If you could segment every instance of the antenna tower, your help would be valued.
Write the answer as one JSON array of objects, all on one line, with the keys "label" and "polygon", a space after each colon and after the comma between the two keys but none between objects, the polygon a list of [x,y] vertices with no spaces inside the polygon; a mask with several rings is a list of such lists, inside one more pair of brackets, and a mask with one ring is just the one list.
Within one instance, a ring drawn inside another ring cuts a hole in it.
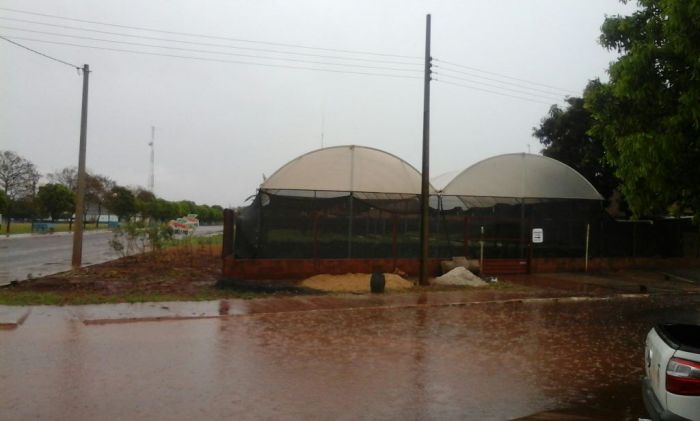
[{"label": "antenna tower", "polygon": [[155,130],[155,126],[151,126],[151,140],[149,144],[150,148],[150,170],[148,184],[148,188],[150,192],[154,193],[154,152]]}]

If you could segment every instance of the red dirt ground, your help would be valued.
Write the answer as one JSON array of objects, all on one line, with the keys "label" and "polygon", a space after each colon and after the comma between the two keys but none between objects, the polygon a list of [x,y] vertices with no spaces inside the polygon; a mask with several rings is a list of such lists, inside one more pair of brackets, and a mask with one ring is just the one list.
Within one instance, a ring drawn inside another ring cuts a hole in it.
[{"label": "red dirt ground", "polygon": [[221,245],[195,245],[178,247],[134,256],[130,256],[106,263],[81,268],[77,270],[60,273],[22,282],[12,287],[15,291],[41,291],[98,293],[108,295],[120,295],[132,293],[159,294],[190,294],[198,292],[207,287],[211,287],[221,277]]}]

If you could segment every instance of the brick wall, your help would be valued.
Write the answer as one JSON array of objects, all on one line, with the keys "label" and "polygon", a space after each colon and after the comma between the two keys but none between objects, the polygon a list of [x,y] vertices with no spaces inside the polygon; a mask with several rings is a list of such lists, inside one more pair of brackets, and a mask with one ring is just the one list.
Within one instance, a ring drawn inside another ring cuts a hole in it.
[{"label": "brick wall", "polygon": [[[235,259],[227,256],[223,261],[223,273],[225,277],[250,280],[280,280],[301,279],[318,274],[370,273],[374,271],[392,272],[397,268],[411,276],[418,276],[419,266],[419,259],[364,259],[360,258],[344,259]],[[589,271],[619,270],[628,269],[652,269],[700,267],[700,259],[696,258],[591,258],[588,264]],[[584,258],[537,258],[532,260],[530,268],[532,273],[561,272],[579,272],[584,270]],[[520,259],[489,259],[484,261],[484,273],[491,275],[526,273],[527,263]],[[430,259],[428,268],[429,276],[437,276],[441,274],[440,261],[445,259]]]},{"label": "brick wall", "polygon": [[[621,257],[619,258],[593,258],[589,259],[588,266],[589,271],[622,270],[627,269],[668,269],[679,268],[700,267],[700,259],[696,258],[641,258]],[[559,272],[568,272],[583,271],[585,267],[585,262],[584,258],[534,258],[531,263],[531,273]]]},{"label": "brick wall", "polygon": [[[280,280],[289,279],[301,279],[318,274],[370,273],[374,271],[392,272],[397,268],[411,276],[417,276],[419,271],[419,261],[415,259],[363,259],[359,258],[347,259],[235,259],[231,257],[225,257],[223,263],[223,273],[225,277],[240,279]],[[431,259],[428,266],[429,276],[436,276],[440,274],[440,259]]]}]

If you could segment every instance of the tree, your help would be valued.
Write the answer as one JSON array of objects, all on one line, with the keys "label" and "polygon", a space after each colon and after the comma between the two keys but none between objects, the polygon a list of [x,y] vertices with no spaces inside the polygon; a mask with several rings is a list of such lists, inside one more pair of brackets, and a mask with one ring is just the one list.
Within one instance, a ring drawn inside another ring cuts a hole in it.
[{"label": "tree", "polygon": [[136,200],[132,192],[127,188],[120,186],[114,186],[110,191],[105,204],[110,211],[117,215],[120,220],[128,219],[137,212]]},{"label": "tree", "polygon": [[88,174],[86,178],[85,209],[86,214],[90,205],[96,210],[97,214],[95,220],[96,227],[99,227],[99,221],[104,207],[112,188],[117,184],[106,176],[95,174]]},{"label": "tree", "polygon": [[70,189],[63,185],[59,184],[47,184],[40,187],[37,194],[38,202],[42,209],[50,215],[52,220],[56,220],[60,218],[61,215],[67,212],[72,212],[75,205],[74,202],[74,194]]},{"label": "tree", "polygon": [[537,138],[544,147],[542,151],[543,155],[563,162],[579,172],[606,198],[610,198],[618,183],[615,177],[613,168],[606,162],[603,143],[600,139],[592,137],[588,134],[593,122],[590,114],[584,107],[583,98],[571,97],[566,99],[568,107],[564,110],[557,105],[551,107],[547,116],[542,119],[539,127],[533,128],[533,136]]},{"label": "tree", "polygon": [[8,202],[8,199],[4,191],[0,190],[0,210],[4,210],[7,206]]},{"label": "tree", "polygon": [[6,224],[6,232],[9,233],[11,218],[13,216],[13,207],[19,199],[33,198],[40,175],[36,169],[33,163],[11,151],[0,151],[0,187],[7,198],[3,214],[7,215]]},{"label": "tree", "polygon": [[[96,226],[99,226],[99,222],[105,202],[112,188],[116,184],[109,177],[86,171],[86,184],[84,206],[83,214],[87,215],[89,209],[91,209],[97,213],[95,220]],[[73,193],[77,194],[77,189],[78,171],[77,167],[73,166],[64,168],[48,175],[49,180],[53,183],[57,183],[68,187]]]},{"label": "tree", "polygon": [[665,212],[673,205],[680,210],[691,209],[697,216],[700,211],[700,97],[700,0],[639,0],[639,11],[627,16],[607,17],[602,27],[601,44],[609,50],[615,50],[622,55],[608,67],[609,82],[593,81],[584,93],[585,105],[593,117],[592,136],[603,140],[608,161],[615,167],[615,173],[621,181],[621,189],[632,210],[637,214]]},{"label": "tree", "polygon": [[158,213],[156,207],[156,196],[150,191],[141,188],[137,189],[135,194],[137,209],[143,219],[156,218],[156,213]]}]

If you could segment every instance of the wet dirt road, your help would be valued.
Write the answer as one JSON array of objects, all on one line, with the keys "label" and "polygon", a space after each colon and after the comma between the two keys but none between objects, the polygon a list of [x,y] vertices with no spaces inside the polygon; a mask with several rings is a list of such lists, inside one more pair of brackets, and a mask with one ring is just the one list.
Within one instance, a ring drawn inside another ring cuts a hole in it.
[{"label": "wet dirt road", "polygon": [[[0,330],[0,420],[33,419],[399,419],[511,419],[558,408],[597,419],[636,419],[644,415],[639,386],[643,360],[642,349],[646,331],[657,321],[671,319],[700,323],[700,296],[692,295],[657,296],[585,302],[516,302],[453,306],[421,306],[427,297],[416,294],[417,306],[394,308],[365,308],[246,314],[214,302],[193,304],[192,313],[210,317],[201,319],[91,324],[89,319],[104,316],[95,307],[34,307],[22,325],[12,330]],[[241,314],[214,318],[217,305],[220,313]]]}]

